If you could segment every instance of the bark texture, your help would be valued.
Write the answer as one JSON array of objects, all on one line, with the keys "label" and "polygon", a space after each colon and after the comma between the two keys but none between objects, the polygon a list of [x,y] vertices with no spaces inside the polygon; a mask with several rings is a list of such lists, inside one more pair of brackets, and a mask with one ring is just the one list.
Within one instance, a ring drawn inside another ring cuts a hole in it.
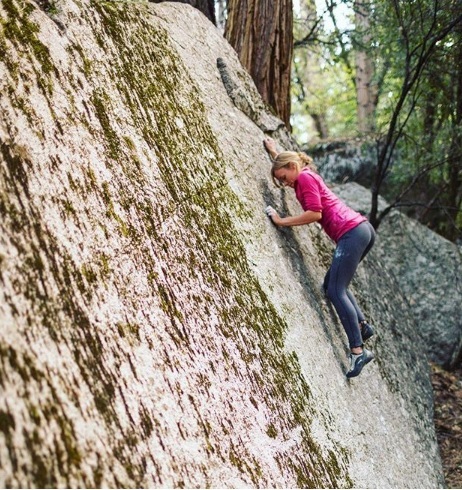
[{"label": "bark texture", "polygon": [[358,130],[362,133],[369,133],[374,131],[375,126],[374,117],[376,102],[376,92],[373,83],[374,68],[370,53],[371,45],[370,20],[370,0],[360,0],[355,2],[354,8],[355,12],[355,25],[356,33],[355,56],[357,106]]},{"label": "bark texture", "polygon": [[241,62],[251,75],[264,101],[272,107],[277,115],[289,128],[290,124],[290,89],[291,67],[293,48],[293,25],[292,0],[229,0],[228,5],[228,15],[225,32],[225,37],[235,49]]}]

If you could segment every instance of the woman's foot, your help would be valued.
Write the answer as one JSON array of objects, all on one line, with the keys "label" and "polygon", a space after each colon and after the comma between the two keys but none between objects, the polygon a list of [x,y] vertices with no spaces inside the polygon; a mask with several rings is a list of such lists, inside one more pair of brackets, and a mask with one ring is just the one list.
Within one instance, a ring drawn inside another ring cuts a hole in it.
[{"label": "woman's foot", "polygon": [[364,321],[360,323],[360,328],[362,339],[363,343],[374,335],[374,329],[371,325],[366,322],[368,321]]},{"label": "woman's foot", "polygon": [[362,353],[358,354],[350,353],[350,370],[346,374],[347,378],[357,377],[361,372],[364,366],[368,363],[374,359],[374,354],[370,351],[366,349],[363,349]]}]

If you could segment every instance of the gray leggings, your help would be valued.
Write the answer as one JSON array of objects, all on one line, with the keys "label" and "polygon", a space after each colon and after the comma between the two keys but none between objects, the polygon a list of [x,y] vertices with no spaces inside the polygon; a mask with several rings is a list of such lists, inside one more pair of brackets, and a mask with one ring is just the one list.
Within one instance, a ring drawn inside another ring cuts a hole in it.
[{"label": "gray leggings", "polygon": [[338,242],[336,247],[331,265],[325,277],[323,286],[324,290],[331,301],[340,319],[348,337],[350,348],[358,347],[363,345],[359,324],[366,319],[358,306],[353,294],[347,290],[359,264],[373,246],[375,239],[375,231],[370,223],[367,221],[360,224],[343,235]]}]

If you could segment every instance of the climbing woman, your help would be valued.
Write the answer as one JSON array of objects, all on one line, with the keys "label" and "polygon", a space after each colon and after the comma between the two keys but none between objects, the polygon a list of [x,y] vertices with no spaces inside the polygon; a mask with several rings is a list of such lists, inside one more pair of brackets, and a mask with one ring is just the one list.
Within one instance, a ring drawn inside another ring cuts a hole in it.
[{"label": "climbing woman", "polygon": [[330,238],[337,244],[330,267],[324,279],[323,287],[326,294],[332,303],[341,321],[347,335],[351,351],[350,358],[350,370],[345,374],[349,378],[358,376],[365,365],[374,358],[373,353],[363,347],[363,343],[375,333],[372,326],[367,322],[352,293],[347,289],[359,264],[373,246],[375,238],[375,230],[365,217],[348,207],[329,189],[316,171],[311,158],[306,154],[287,151],[278,154],[274,140],[267,138],[263,143],[273,162],[271,174],[274,182],[277,186],[288,186],[294,189],[296,197],[304,211],[301,215],[282,217],[270,205],[266,209],[266,213],[276,226],[297,226],[318,222]]}]

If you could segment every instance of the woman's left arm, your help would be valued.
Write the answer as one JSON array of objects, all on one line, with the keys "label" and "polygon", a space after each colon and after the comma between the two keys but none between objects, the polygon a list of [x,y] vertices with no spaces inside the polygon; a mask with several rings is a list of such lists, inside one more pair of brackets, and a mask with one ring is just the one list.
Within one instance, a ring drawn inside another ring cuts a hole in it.
[{"label": "woman's left arm", "polygon": [[275,225],[285,227],[305,225],[315,222],[319,221],[322,217],[322,213],[308,210],[301,214],[296,216],[280,217],[278,213],[269,205],[266,210],[267,215],[269,216]]}]

